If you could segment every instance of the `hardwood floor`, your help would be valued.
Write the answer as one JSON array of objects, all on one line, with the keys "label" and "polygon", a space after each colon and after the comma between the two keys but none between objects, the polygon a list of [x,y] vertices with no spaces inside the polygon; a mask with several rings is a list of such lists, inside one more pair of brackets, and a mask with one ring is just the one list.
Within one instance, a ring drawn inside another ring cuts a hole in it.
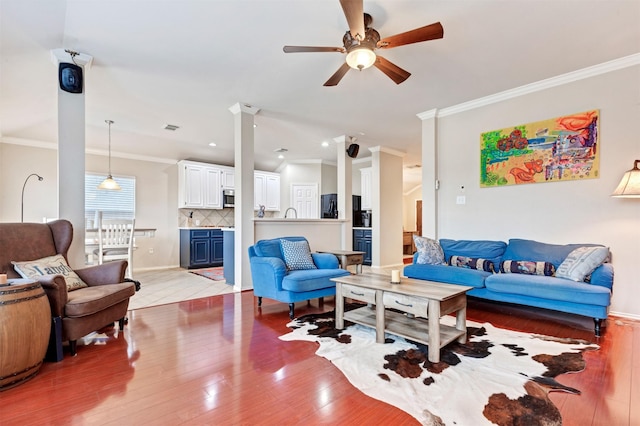
[{"label": "hardwood floor", "polygon": [[[130,311],[128,324],[121,334],[114,327],[78,346],[78,355],[72,358],[67,354],[61,363],[45,363],[37,377],[23,384],[0,393],[0,425],[136,425],[143,424],[166,425],[376,424],[417,425],[413,418],[400,410],[366,396],[354,388],[329,361],[314,355],[317,345],[307,342],[282,342],[277,337],[287,332],[288,306],[265,299],[261,308],[257,307],[251,291],[240,294],[228,294]],[[601,338],[594,339],[592,320],[533,309],[469,300],[469,320],[488,322],[500,327],[561,337],[572,337],[598,342],[602,349],[586,353],[587,367],[584,372],[559,377],[560,382],[581,389],[582,395],[553,393],[551,397],[561,411],[565,425],[638,425],[640,420],[640,323],[611,317]],[[333,309],[333,298],[328,298],[321,307],[316,302],[296,304],[296,315]]]}]

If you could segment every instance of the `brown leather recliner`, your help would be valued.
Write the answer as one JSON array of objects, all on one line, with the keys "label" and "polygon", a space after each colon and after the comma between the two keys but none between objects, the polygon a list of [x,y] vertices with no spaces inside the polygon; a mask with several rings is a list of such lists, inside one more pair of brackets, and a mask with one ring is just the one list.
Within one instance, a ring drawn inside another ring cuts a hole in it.
[{"label": "brown leather recliner", "polygon": [[[73,271],[89,286],[68,292],[63,275],[46,275],[39,279],[50,303],[52,315],[52,334],[47,358],[58,361],[62,360],[62,342],[69,341],[71,355],[76,355],[76,340],[117,320],[123,330],[129,299],[135,292],[135,285],[131,282],[123,282],[127,265],[127,261],[114,261]],[[19,278],[12,265],[11,261],[29,261],[60,254],[66,258],[73,236],[73,226],[68,220],[57,220],[46,224],[32,223],[0,223],[0,272],[6,273],[9,278]]]}]

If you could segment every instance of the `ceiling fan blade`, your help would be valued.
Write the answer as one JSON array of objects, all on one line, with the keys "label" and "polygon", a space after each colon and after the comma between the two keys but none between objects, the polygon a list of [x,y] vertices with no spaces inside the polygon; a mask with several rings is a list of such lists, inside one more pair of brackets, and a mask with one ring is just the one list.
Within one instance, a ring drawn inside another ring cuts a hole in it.
[{"label": "ceiling fan blade", "polygon": [[284,46],[282,50],[286,53],[311,52],[335,52],[344,53],[345,49],[342,47],[329,47],[297,46]]},{"label": "ceiling fan blade", "polygon": [[411,74],[405,70],[392,63],[384,58],[378,55],[374,64],[374,66],[383,72],[397,84],[404,82]]},{"label": "ceiling fan blade", "polygon": [[350,67],[346,62],[330,77],[331,78],[324,83],[324,86],[336,86],[341,80],[344,76],[348,71],[349,71]]},{"label": "ceiling fan blade", "polygon": [[349,26],[350,31],[353,38],[359,40],[364,40],[365,36],[364,14],[363,7],[363,0],[339,0],[342,7]]},{"label": "ceiling fan blade", "polygon": [[444,32],[442,25],[439,22],[392,36],[383,39],[378,42],[378,48],[391,48],[414,43],[437,39],[443,38]]}]

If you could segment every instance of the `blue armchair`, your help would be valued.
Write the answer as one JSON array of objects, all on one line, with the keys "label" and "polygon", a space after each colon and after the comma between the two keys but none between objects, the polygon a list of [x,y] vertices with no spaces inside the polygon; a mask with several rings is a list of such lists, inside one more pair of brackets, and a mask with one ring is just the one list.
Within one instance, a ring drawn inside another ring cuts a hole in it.
[{"label": "blue armchair", "polygon": [[[288,270],[286,262],[281,248],[281,238],[266,240],[260,240],[248,249],[254,290],[254,295],[258,297],[258,307],[262,302],[262,296],[289,304],[289,316],[293,320],[295,302],[335,295],[335,283],[329,279],[349,275],[348,271],[339,268],[339,264],[335,255],[327,253],[311,253],[315,269]],[[293,242],[304,241],[308,243],[304,237],[283,237],[282,239]]]}]

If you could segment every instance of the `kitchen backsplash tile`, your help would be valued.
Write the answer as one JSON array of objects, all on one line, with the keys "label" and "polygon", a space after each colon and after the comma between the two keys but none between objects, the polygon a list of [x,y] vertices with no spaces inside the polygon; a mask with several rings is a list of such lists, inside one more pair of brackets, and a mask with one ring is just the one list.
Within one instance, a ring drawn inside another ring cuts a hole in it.
[{"label": "kitchen backsplash tile", "polygon": [[[235,208],[225,208],[221,210],[199,209],[179,209],[179,227],[202,226],[210,226],[229,227],[234,226],[234,220]],[[275,217],[274,212],[265,212],[265,217]],[[193,212],[191,224],[189,222],[189,216]],[[257,217],[257,212],[253,212],[254,217]]]}]

